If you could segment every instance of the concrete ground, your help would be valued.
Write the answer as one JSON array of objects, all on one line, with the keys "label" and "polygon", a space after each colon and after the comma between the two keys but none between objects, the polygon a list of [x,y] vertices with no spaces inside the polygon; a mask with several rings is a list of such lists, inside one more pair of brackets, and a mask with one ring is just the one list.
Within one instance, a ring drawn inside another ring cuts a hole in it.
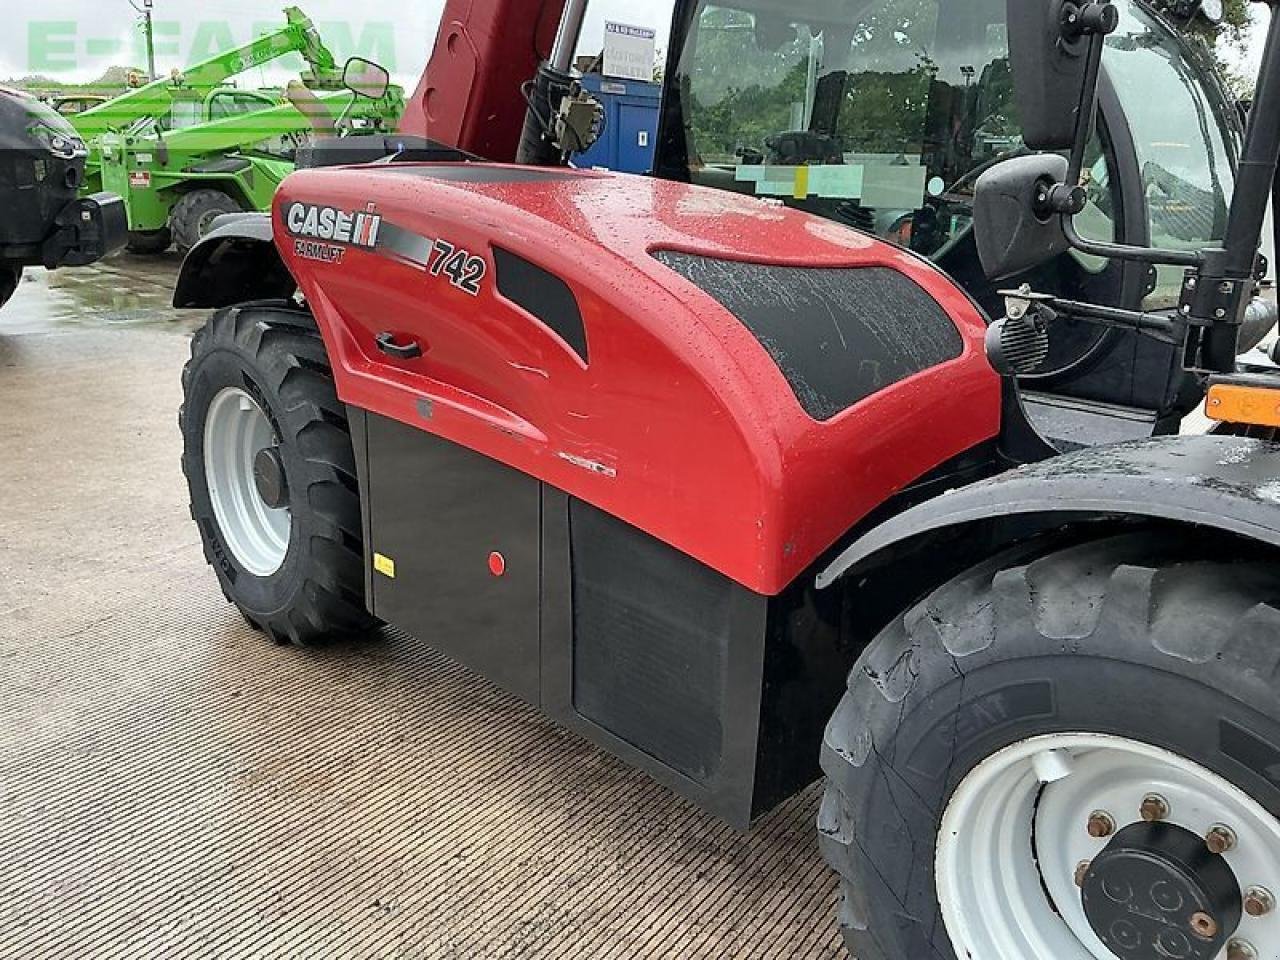
[{"label": "concrete ground", "polygon": [[797,797],[743,837],[418,642],[391,632],[321,652],[274,647],[243,624],[203,562],[178,463],[179,374],[197,318],[167,308],[177,261],[122,258],[89,270],[33,276],[0,315],[0,958],[440,958],[833,957],[835,885],[815,851],[816,791]]}]

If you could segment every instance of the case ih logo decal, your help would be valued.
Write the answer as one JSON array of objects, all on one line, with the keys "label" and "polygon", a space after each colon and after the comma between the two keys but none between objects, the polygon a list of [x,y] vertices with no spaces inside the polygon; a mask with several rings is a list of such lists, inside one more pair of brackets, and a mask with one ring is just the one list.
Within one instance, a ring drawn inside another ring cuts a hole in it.
[{"label": "case ih logo decal", "polygon": [[290,205],[286,213],[286,227],[295,238],[295,253],[302,258],[331,263],[341,263],[345,253],[344,247],[335,244],[356,246],[372,250],[376,249],[383,218],[375,212],[371,203],[365,211],[352,213],[329,207],[296,202]]},{"label": "case ih logo decal", "polygon": [[347,212],[332,207],[294,202],[284,212],[287,231],[295,237],[295,256],[324,263],[342,264],[347,247],[362,248],[427,272],[430,276],[446,279],[456,288],[472,296],[478,296],[488,271],[486,259],[443,239],[432,239],[384,221],[372,202],[361,212]]}]

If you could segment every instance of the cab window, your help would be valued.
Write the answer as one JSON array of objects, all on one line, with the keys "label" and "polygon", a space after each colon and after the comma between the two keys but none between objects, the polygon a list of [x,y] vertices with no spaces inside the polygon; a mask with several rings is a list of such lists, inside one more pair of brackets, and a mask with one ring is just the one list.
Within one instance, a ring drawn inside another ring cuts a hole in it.
[{"label": "cab window", "polygon": [[[698,0],[679,56],[676,77],[684,140],[682,156],[662,172],[701,184],[768,197],[853,226],[930,256],[980,294],[971,235],[972,192],[978,176],[998,161],[1024,152],[1008,56],[1005,0]],[[1083,178],[1090,205],[1076,220],[1081,233],[1096,240],[1123,240],[1194,249],[1221,238],[1233,182],[1229,148],[1234,131],[1225,131],[1204,79],[1205,69],[1178,39],[1135,2],[1118,3],[1121,27],[1107,39],[1103,65],[1120,102],[1123,143],[1131,144],[1141,177],[1142,217],[1123,223],[1113,137],[1101,126],[1089,147]],[[1053,289],[1077,297],[1090,276],[1110,275],[1109,292],[1093,287],[1092,295],[1108,301],[1119,295],[1119,274],[1102,260],[1073,252]],[[1146,299],[1148,309],[1176,303],[1181,272],[1161,268]]]},{"label": "cab window", "polygon": [[1022,150],[1008,63],[1005,0],[823,0],[805,5],[803,17],[790,5],[744,0],[738,3],[703,3],[696,12],[681,68],[683,110],[691,181],[775,198],[937,256],[969,228],[972,185],[983,169]]},{"label": "cab window", "polygon": [[272,108],[278,104],[270,98],[250,92],[217,92],[210,97],[208,103],[208,120],[216,121]]},{"label": "cab window", "polygon": [[[1202,79],[1203,69],[1191,61],[1192,53],[1136,5],[1121,4],[1119,29],[1107,38],[1104,62],[1122,104],[1140,169],[1151,245],[1163,248],[1198,249],[1223,238],[1235,180],[1227,148],[1236,131],[1225,128],[1223,118],[1230,113],[1212,102]],[[1182,268],[1161,267],[1144,305],[1148,310],[1176,306],[1182,283]]]}]

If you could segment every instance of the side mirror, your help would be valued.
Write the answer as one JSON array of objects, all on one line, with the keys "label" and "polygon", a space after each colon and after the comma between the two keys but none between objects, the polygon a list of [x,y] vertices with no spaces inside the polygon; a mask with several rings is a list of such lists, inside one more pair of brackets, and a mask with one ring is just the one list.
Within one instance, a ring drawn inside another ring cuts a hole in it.
[{"label": "side mirror", "polygon": [[1119,11],[1105,0],[1006,0],[1011,70],[1014,78],[1015,96],[1026,145],[1033,150],[1066,150],[1074,145],[1084,87],[1089,80],[1089,50],[1092,39],[1098,34],[1108,34],[1118,26]]},{"label": "side mirror", "polygon": [[1000,162],[981,175],[976,182],[973,209],[974,233],[982,266],[989,279],[998,281],[1049,261],[1070,248],[1060,215],[1045,211],[1049,192],[1067,176],[1068,160],[1058,154],[1037,154],[1018,157]]},{"label": "side mirror", "polygon": [[381,99],[387,95],[391,84],[390,74],[383,66],[363,58],[353,57],[347,61],[343,73],[343,85],[350,91],[358,96],[376,100]]}]

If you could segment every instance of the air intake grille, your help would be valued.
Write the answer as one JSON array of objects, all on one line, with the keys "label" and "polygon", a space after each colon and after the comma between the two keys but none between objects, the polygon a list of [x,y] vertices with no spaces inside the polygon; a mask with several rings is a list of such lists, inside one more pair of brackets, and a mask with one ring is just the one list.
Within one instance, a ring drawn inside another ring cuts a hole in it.
[{"label": "air intake grille", "polygon": [[804,410],[816,420],[827,420],[861,400],[918,372],[959,357],[964,344],[953,322],[936,301],[905,275],[889,268],[814,268],[765,265],[724,260],[661,250],[654,257],[711,295],[751,330],[780,368]]}]

